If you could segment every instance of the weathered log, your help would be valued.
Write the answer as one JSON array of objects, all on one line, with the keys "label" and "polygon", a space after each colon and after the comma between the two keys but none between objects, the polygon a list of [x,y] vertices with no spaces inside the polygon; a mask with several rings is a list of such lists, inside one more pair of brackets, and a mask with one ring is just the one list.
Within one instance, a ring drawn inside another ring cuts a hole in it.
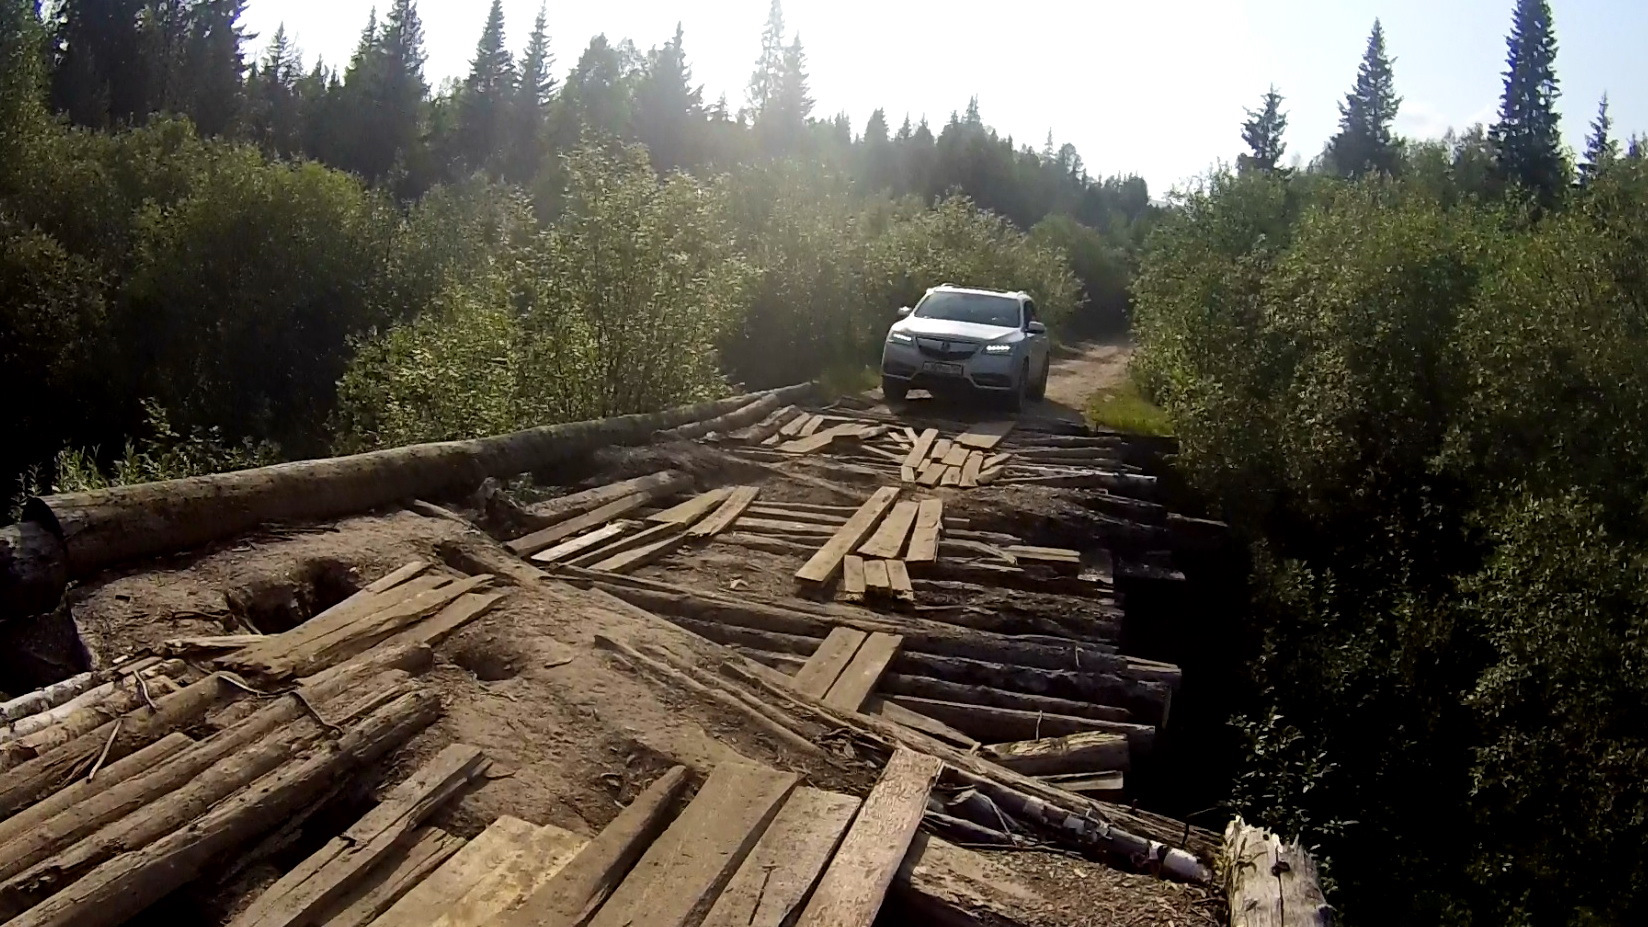
[{"label": "weathered log", "polygon": [[129,756],[110,765],[89,780],[79,780],[12,816],[0,822],[0,853],[8,854],[12,851],[8,844],[22,836],[30,834],[70,807],[89,800],[106,791],[135,777],[149,772],[165,761],[195,744],[194,740],[184,733],[175,732]]},{"label": "weathered log", "polygon": [[0,754],[0,768],[9,769],[71,741],[110,722],[116,717],[150,704],[156,699],[177,691],[179,687],[168,678],[157,675],[153,678],[140,680],[135,678],[113,687],[99,698],[90,699],[57,717],[46,717],[45,724],[6,744]]},{"label": "weathered log", "polygon": [[1060,737],[1048,737],[1035,740],[993,744],[984,748],[983,754],[1001,765],[1028,775],[1041,776],[1066,773],[1116,771],[1130,770],[1131,760],[1127,739],[1123,735],[1103,733],[1082,733]]},{"label": "weathered log", "polygon": [[[783,403],[811,393],[812,383],[759,394],[753,394],[654,413],[543,427],[490,438],[410,446],[345,457],[302,461],[242,471],[29,499],[24,508],[24,523],[7,532],[0,576],[0,615],[19,615],[56,601],[67,579],[87,576],[119,562],[178,551],[242,533],[268,521],[309,521],[340,517],[408,499],[437,497],[445,491],[470,489],[489,476],[509,476],[543,468],[607,446],[645,443],[662,430],[722,416],[767,395]],[[62,545],[53,549],[51,535]]]},{"label": "weathered log", "polygon": [[773,411],[759,423],[733,432],[730,437],[745,444],[758,445],[777,434],[780,430],[797,416],[803,414],[797,406],[789,405]]},{"label": "weathered log", "polygon": [[1146,725],[950,702],[906,696],[890,696],[891,700],[909,709],[947,723],[985,743],[1000,743],[1082,733],[1112,733],[1125,735],[1135,751],[1142,755],[1152,751],[1156,730]]},{"label": "weathered log", "polygon": [[68,563],[61,540],[47,525],[30,519],[0,528],[0,617],[17,617],[42,613],[55,607],[70,577]]},{"label": "weathered log", "polygon": [[680,471],[671,469],[582,491],[531,505],[524,509],[522,527],[530,531],[540,530],[570,518],[584,514],[633,495],[644,494],[650,499],[660,499],[691,489],[693,484],[691,476]]},{"label": "weathered log", "polygon": [[882,677],[881,690],[884,694],[964,703],[1032,712],[1039,712],[1110,721],[1134,721],[1127,709],[1088,702],[1006,690],[987,686],[953,682],[928,676],[888,673]]},{"label": "weathered log", "polygon": [[724,435],[741,428],[755,424],[779,408],[782,402],[776,394],[766,394],[721,416],[687,424],[661,432],[657,437],[667,440],[693,440],[713,433]]},{"label": "weathered log", "polygon": [[101,684],[98,675],[88,671],[53,684],[44,688],[19,696],[0,705],[0,720],[10,723],[58,707]]},{"label": "weathered log", "polygon": [[1331,921],[1332,908],[1327,903],[1318,881],[1315,860],[1298,844],[1285,842],[1270,832],[1249,825],[1238,816],[1227,827],[1221,865],[1229,906],[1231,927],[1326,927]]},{"label": "weathered log", "polygon": [[342,777],[392,751],[439,716],[438,697],[421,692],[403,696],[350,728],[340,739],[317,748],[307,759],[285,766],[223,802],[192,823],[135,852],[121,854],[12,921],[12,927],[114,927],[199,875],[202,868],[291,815]]}]

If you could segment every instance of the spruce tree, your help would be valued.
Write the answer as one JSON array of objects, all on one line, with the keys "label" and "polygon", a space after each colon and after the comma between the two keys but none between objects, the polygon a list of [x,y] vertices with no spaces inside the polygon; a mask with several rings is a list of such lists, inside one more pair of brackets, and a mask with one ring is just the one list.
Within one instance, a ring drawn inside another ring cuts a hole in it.
[{"label": "spruce tree", "polygon": [[343,132],[348,133],[340,166],[358,173],[373,183],[383,180],[398,163],[406,164],[422,141],[423,111],[428,90],[423,73],[425,58],[422,29],[414,0],[395,0],[381,27],[374,11],[343,81]]},{"label": "spruce tree", "polygon": [[1579,178],[1581,186],[1587,186],[1611,163],[1620,157],[1619,143],[1611,137],[1612,120],[1609,111],[1608,96],[1604,94],[1600,102],[1597,116],[1591,125],[1591,132],[1587,139],[1584,159],[1579,167]]},{"label": "spruce tree", "polygon": [[174,88],[180,104],[173,107],[187,114],[204,135],[220,135],[236,129],[241,119],[244,102],[245,64],[241,49],[244,38],[239,22],[246,5],[245,0],[197,0],[185,13],[187,36],[178,72],[167,83]]},{"label": "spruce tree", "polygon": [[762,34],[761,52],[750,81],[747,93],[748,109],[753,119],[766,109],[778,91],[785,67],[784,22],[781,0],[772,0],[768,19]]},{"label": "spruce tree", "polygon": [[1250,152],[1238,158],[1239,170],[1269,172],[1274,171],[1286,149],[1283,137],[1288,121],[1287,115],[1281,110],[1282,96],[1273,85],[1263,98],[1259,108],[1246,111],[1248,118],[1243,126],[1242,139],[1249,146]]},{"label": "spruce tree", "polygon": [[1329,160],[1339,174],[1355,178],[1376,172],[1389,174],[1395,172],[1399,154],[1392,127],[1402,100],[1394,91],[1393,61],[1388,57],[1382,24],[1376,19],[1370,35],[1354,88],[1340,105],[1339,133],[1329,142]]},{"label": "spruce tree", "polygon": [[645,69],[635,89],[635,127],[637,136],[649,150],[654,167],[661,172],[692,166],[698,160],[705,114],[702,99],[702,88],[693,88],[691,70],[685,57],[683,30],[679,22],[673,38],[662,47],[650,50]]},{"label": "spruce tree", "polygon": [[516,91],[516,78],[513,59],[505,45],[504,18],[501,0],[493,0],[472,64],[471,70],[458,95],[457,108],[458,149],[466,169],[474,171],[500,165],[505,145],[506,119]]},{"label": "spruce tree", "polygon": [[1551,11],[1547,0],[1518,0],[1507,42],[1508,51],[1503,94],[1498,120],[1490,130],[1490,138],[1495,147],[1497,172],[1503,181],[1522,187],[1546,204],[1567,184],[1568,168],[1561,150],[1559,119],[1555,104],[1560,90],[1554,67],[1557,50]]},{"label": "spruce tree", "polygon": [[541,6],[522,56],[515,93],[510,109],[508,132],[509,150],[504,169],[505,177],[514,183],[527,183],[536,175],[547,141],[546,126],[555,88],[555,81],[552,75],[553,62],[547,29],[547,9]]},{"label": "spruce tree", "polygon": [[867,188],[876,191],[884,190],[893,184],[894,176],[894,153],[890,130],[884,110],[878,108],[873,112],[866,125],[862,141],[863,163],[861,177]]},{"label": "spruce tree", "polygon": [[301,54],[289,38],[282,23],[277,29],[264,56],[248,80],[249,112],[248,133],[268,153],[285,157],[297,155],[303,150],[299,101],[299,83],[303,76]]}]

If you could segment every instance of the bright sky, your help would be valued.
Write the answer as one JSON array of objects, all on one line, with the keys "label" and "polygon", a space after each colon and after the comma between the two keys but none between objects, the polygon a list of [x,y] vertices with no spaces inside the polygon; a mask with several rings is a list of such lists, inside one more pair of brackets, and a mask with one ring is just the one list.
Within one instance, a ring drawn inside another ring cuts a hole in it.
[{"label": "bright sky", "polygon": [[[784,0],[787,27],[800,35],[808,56],[816,116],[848,112],[858,131],[874,108],[885,107],[895,128],[906,112],[939,125],[977,94],[985,122],[1039,148],[1051,128],[1057,142],[1074,142],[1092,174],[1139,173],[1157,195],[1241,151],[1240,122],[1272,82],[1284,93],[1290,117],[1288,158],[1315,156],[1336,126],[1337,103],[1351,86],[1372,20],[1382,17],[1403,103],[1397,127],[1402,134],[1427,137],[1494,117],[1513,0],[986,0]],[[725,92],[733,109],[741,105],[770,0],[605,0],[599,3],[549,3],[549,29],[560,74],[570,69],[593,35],[632,39],[642,50],[665,42],[681,21],[687,54],[709,102]],[[1644,0],[1553,0],[1564,129],[1570,144],[1579,149],[1601,94],[1609,91],[1617,137],[1648,132],[1648,6]],[[374,5],[386,9],[390,0],[250,0],[245,20],[259,50],[283,21],[311,64],[317,54],[332,63],[346,62]],[[432,84],[467,72],[490,0],[421,0]],[[522,48],[541,0],[504,0],[510,47]]]}]

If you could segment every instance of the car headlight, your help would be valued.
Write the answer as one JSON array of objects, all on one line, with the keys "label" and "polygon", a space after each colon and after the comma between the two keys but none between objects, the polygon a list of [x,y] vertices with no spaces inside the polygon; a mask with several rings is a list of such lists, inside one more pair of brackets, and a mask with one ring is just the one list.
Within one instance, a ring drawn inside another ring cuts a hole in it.
[{"label": "car headlight", "polygon": [[1012,352],[1014,345],[1010,343],[997,343],[995,344],[989,344],[985,346],[985,353],[997,355],[1008,354]]},{"label": "car headlight", "polygon": [[903,344],[913,344],[914,340],[912,336],[904,333],[903,332],[889,332],[888,341]]}]

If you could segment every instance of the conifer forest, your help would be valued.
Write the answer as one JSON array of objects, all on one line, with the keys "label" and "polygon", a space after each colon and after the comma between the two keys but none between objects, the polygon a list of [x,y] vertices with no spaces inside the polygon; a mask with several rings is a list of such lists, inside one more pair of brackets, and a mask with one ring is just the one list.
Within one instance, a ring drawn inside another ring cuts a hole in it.
[{"label": "conifer forest", "polygon": [[10,414],[0,456],[5,499],[638,412],[811,378],[849,382],[877,360],[891,312],[944,281],[1031,292],[1059,340],[1131,336],[1133,385],[1171,420],[1183,490],[1238,538],[1243,569],[1222,606],[1232,657],[1224,669],[1228,710],[1200,761],[1215,801],[1310,845],[1346,924],[1592,925],[1648,923],[1648,414],[1648,140],[1616,133],[1603,97],[1581,152],[1562,143],[1558,27],[1549,0],[1506,0],[1503,94],[1492,121],[1428,139],[1398,134],[1400,64],[1374,21],[1361,62],[1347,61],[1337,132],[1319,151],[1290,148],[1287,87],[1260,95],[1197,182],[1172,192],[1091,171],[1073,145],[1004,136],[964,97],[942,125],[908,117],[894,98],[860,124],[815,108],[805,49],[774,0],[743,95],[709,100],[693,76],[690,32],[647,50],[619,37],[555,35],[553,5],[529,22],[506,21],[501,3],[477,4],[469,73],[440,84],[428,72],[418,0],[382,0],[348,61],[307,61],[284,31],[249,37],[242,0],[0,0],[0,388]]}]

